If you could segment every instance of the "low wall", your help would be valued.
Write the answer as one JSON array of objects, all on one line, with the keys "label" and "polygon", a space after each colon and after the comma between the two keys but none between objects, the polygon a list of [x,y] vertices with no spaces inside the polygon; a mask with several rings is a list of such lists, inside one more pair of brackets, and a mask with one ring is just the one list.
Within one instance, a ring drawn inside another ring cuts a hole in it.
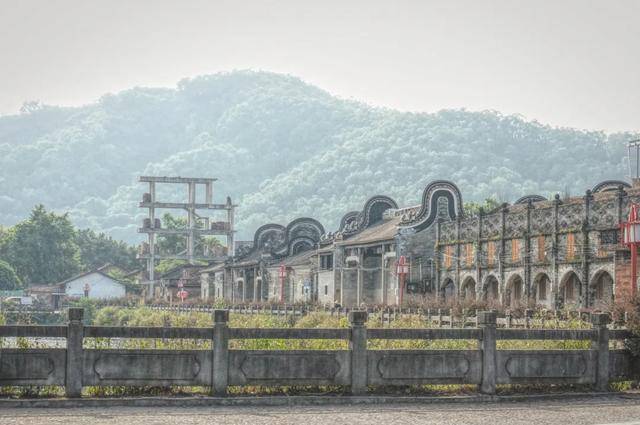
[{"label": "low wall", "polygon": [[[596,390],[605,391],[611,380],[635,380],[640,374],[640,364],[625,350],[610,350],[609,341],[631,337],[626,330],[608,330],[608,315],[592,314],[593,328],[584,330],[497,329],[495,312],[479,312],[477,316],[478,327],[459,329],[366,329],[367,312],[350,311],[350,327],[345,329],[249,329],[228,327],[228,310],[215,310],[212,328],[112,327],[82,326],[83,309],[69,309],[68,326],[0,326],[0,337],[64,337],[67,341],[67,349],[0,349],[0,385],[24,386],[37,385],[64,385],[68,397],[79,397],[83,386],[161,386],[182,385],[211,387],[214,394],[225,395],[229,386],[334,385],[347,386],[353,394],[364,394],[369,385],[475,384],[483,394],[494,394],[498,384],[592,384]],[[83,338],[118,338],[207,339],[212,341],[212,350],[161,350],[83,349]],[[349,341],[349,350],[229,350],[229,339],[328,339]],[[455,350],[367,350],[367,340],[396,340],[428,340],[443,339],[478,340],[478,349]],[[591,340],[591,350],[497,350],[497,340]]]}]

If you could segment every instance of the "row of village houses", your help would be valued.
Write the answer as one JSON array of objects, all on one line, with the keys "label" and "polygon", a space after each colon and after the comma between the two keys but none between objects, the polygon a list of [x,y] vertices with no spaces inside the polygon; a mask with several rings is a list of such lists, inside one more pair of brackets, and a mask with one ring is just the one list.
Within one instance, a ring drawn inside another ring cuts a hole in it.
[{"label": "row of village houses", "polygon": [[286,225],[268,224],[257,229],[253,241],[239,246],[234,257],[225,262],[208,266],[186,266],[164,277],[163,295],[171,297],[177,282],[185,282],[190,293],[199,293],[201,298],[237,303],[277,302],[282,303],[310,302],[345,307],[418,303],[428,299],[446,302],[453,300],[482,300],[507,307],[536,304],[547,307],[610,308],[615,300],[625,299],[632,291],[629,249],[620,243],[620,224],[626,220],[631,204],[640,202],[640,185],[619,181],[604,181],[577,197],[547,199],[539,195],[526,196],[510,204],[504,204],[494,210],[470,214],[464,212],[461,194],[455,184],[447,181],[434,181],[425,188],[420,206],[402,207],[386,195],[369,198],[361,210],[345,214],[337,231],[328,233],[318,221],[310,218],[299,218]]},{"label": "row of village houses", "polygon": [[[366,202],[361,210],[345,213],[336,232],[327,232],[316,219],[300,217],[287,225],[267,224],[257,230],[252,241],[237,244],[234,256],[221,263],[206,265],[182,265],[160,276],[154,297],[177,301],[180,293],[196,298],[234,303],[315,303],[348,307],[420,303],[428,299],[445,303],[454,300],[482,300],[507,307],[536,304],[555,309],[568,305],[581,308],[610,308],[615,300],[622,300],[632,292],[630,256],[629,248],[620,243],[620,225],[626,220],[631,204],[640,203],[640,184],[606,180],[577,197],[547,199],[536,195],[523,197],[512,204],[504,204],[492,211],[481,211],[475,214],[465,213],[460,192],[454,183],[436,180],[425,187],[420,205],[402,208],[388,196],[374,196]],[[109,275],[107,267],[80,275],[54,286],[31,288],[31,295],[46,297],[53,303],[63,297],[117,298],[125,295],[125,286]]]}]

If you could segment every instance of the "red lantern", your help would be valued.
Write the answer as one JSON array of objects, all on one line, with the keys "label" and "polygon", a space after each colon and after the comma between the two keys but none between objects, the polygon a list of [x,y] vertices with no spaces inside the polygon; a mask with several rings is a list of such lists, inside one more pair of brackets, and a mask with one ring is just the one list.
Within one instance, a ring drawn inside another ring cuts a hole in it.
[{"label": "red lantern", "polygon": [[177,295],[181,300],[181,302],[185,302],[183,301],[188,297],[188,293],[185,289],[178,291]]}]

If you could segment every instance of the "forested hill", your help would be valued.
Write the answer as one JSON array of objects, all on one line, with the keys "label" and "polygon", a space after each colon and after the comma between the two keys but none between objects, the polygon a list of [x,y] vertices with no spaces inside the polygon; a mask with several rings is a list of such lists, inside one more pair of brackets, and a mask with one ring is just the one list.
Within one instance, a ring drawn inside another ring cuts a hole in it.
[{"label": "forested hill", "polygon": [[61,211],[70,211],[75,225],[108,232],[116,238],[137,241],[136,228],[142,217],[136,206],[146,188],[135,181],[139,174],[156,175],[209,176],[220,178],[216,191],[221,202],[228,193],[240,206],[238,224],[240,238],[248,238],[259,225],[268,222],[286,223],[297,216],[311,216],[320,220],[327,229],[334,229],[343,213],[360,207],[373,194],[392,195],[401,205],[416,204],[426,183],[435,179],[450,179],[459,185],[466,201],[492,197],[508,201],[525,194],[582,193],[600,180],[622,177],[626,171],[624,143],[633,135],[558,129],[493,112],[443,111],[431,114],[404,113],[340,99],[293,77],[261,72],[237,72],[198,77],[180,82],[176,89],[135,88],[115,95],[106,95],[94,104],[76,108],[30,105],[19,115],[0,117],[0,224],[11,225],[25,218],[36,203]]}]

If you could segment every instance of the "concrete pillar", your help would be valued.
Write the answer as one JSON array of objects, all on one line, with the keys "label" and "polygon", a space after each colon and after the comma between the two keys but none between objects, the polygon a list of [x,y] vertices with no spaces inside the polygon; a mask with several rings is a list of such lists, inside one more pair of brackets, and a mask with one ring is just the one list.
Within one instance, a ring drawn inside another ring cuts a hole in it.
[{"label": "concrete pillar", "polygon": [[351,393],[355,395],[367,393],[367,350],[366,346],[367,342],[366,325],[367,315],[367,311],[351,311],[349,314],[349,319],[351,330],[351,338],[349,342],[349,346],[351,353]]},{"label": "concrete pillar", "polygon": [[213,202],[213,187],[212,182],[207,182],[205,185],[206,194],[205,195],[205,202],[208,204],[212,204]]},{"label": "concrete pillar", "polygon": [[213,315],[214,326],[213,329],[213,356],[212,379],[212,393],[219,396],[226,395],[228,383],[229,357],[228,345],[229,337],[228,325],[229,315],[229,311],[225,310],[215,309]]},{"label": "concrete pillar", "polygon": [[227,253],[229,257],[233,257],[235,255],[234,228],[234,207],[231,198],[227,197],[226,203],[227,213],[227,220],[229,224],[229,227],[227,235],[227,245],[228,251]]},{"label": "concrete pillar", "polygon": [[480,343],[480,347],[482,352],[482,379],[480,387],[480,392],[484,394],[495,394],[496,390],[496,374],[497,370],[496,357],[496,322],[497,316],[496,312],[492,311],[486,312],[477,312],[478,327],[482,330],[482,339]]},{"label": "concrete pillar", "polygon": [[67,397],[72,398],[80,398],[82,389],[83,360],[83,322],[84,308],[69,308],[68,313],[67,339],[66,362],[65,391]]},{"label": "concrete pillar", "polygon": [[195,209],[194,205],[196,200],[196,187],[195,183],[191,182],[188,185],[188,199],[189,205],[187,209],[188,210],[187,225],[189,232],[187,236],[187,254],[188,260],[190,264],[194,264],[194,231],[196,222]]},{"label": "concrete pillar", "polygon": [[[154,295],[155,265],[155,233],[149,233],[148,239],[149,247],[149,258],[147,264],[148,277],[149,281],[148,290],[146,298],[149,299],[153,299]],[[155,182],[149,182],[149,190],[152,206],[156,199],[156,187]],[[151,225],[155,227],[155,207],[149,207],[149,217]]]},{"label": "concrete pillar", "polygon": [[607,327],[610,321],[610,316],[606,313],[593,313],[591,316],[592,325],[597,333],[596,339],[592,343],[592,349],[597,351],[596,383],[595,387],[597,391],[608,392],[609,376],[609,331]]}]

